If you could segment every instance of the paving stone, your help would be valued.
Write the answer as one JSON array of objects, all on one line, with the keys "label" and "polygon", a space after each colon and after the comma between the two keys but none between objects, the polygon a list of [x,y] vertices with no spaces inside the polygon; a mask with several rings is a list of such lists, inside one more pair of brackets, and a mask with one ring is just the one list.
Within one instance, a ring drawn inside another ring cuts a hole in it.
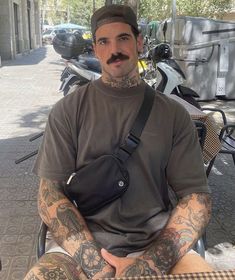
[{"label": "paving stone", "polygon": [[[8,279],[10,280],[9,276],[8,278],[9,269],[3,268],[1,272],[0,270],[0,280],[7,280],[5,279],[9,280]],[[21,279],[23,279],[22,277]]]}]

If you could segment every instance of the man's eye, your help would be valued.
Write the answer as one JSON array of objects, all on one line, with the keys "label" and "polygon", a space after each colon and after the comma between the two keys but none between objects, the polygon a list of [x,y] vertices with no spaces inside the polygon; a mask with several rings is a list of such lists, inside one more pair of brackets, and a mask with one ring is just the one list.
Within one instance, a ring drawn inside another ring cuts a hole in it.
[{"label": "man's eye", "polygon": [[99,40],[98,44],[101,45],[105,45],[107,42],[107,40]]},{"label": "man's eye", "polygon": [[120,41],[124,41],[129,40],[129,37],[128,36],[124,36],[119,38]]}]

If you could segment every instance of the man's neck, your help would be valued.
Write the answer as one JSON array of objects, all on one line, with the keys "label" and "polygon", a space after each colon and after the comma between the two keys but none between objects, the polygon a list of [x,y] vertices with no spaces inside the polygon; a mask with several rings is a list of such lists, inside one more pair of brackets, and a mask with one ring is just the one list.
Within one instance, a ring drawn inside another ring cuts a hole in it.
[{"label": "man's neck", "polygon": [[140,84],[141,80],[139,76],[135,76],[130,78],[131,77],[124,77],[120,79],[110,78],[112,77],[106,77],[102,76],[102,81],[106,84],[112,87],[119,88],[128,88],[136,86]]}]

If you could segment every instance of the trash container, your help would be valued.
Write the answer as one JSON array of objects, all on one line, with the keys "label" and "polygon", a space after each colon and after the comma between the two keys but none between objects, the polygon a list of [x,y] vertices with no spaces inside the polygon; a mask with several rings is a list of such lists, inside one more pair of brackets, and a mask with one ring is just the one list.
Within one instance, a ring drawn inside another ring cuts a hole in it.
[{"label": "trash container", "polygon": [[[185,85],[196,91],[200,97],[200,100],[210,100],[219,98],[235,99],[235,84],[234,80],[235,72],[235,22],[229,21],[216,20],[198,17],[180,16],[175,19],[174,57],[186,75],[186,80]],[[169,19],[167,22],[166,41],[171,42],[171,22]],[[164,40],[163,33],[163,23],[159,26],[157,37],[162,41]]]}]

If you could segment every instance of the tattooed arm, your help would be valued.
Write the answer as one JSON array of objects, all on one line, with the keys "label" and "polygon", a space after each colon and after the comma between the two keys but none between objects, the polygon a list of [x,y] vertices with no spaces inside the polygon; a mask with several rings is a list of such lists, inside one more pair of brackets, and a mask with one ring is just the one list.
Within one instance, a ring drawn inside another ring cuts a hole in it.
[{"label": "tattooed arm", "polygon": [[211,207],[211,202],[210,195],[205,193],[194,193],[181,199],[172,213],[170,218],[166,226],[162,231],[155,242],[153,242],[150,248],[144,252],[142,256],[135,258],[120,258],[113,256],[106,251],[102,249],[102,255],[110,264],[116,268],[116,276],[136,276],[159,275],[168,273],[171,269],[193,246],[204,230],[210,219]]},{"label": "tattooed arm", "polygon": [[88,277],[93,279],[105,277],[110,277],[114,275],[114,269],[102,258],[100,251],[87,226],[84,219],[79,212],[63,193],[62,188],[62,184],[45,179],[41,179],[38,198],[38,205],[39,213],[42,219],[47,225],[56,242],[67,251],[80,266]]}]

